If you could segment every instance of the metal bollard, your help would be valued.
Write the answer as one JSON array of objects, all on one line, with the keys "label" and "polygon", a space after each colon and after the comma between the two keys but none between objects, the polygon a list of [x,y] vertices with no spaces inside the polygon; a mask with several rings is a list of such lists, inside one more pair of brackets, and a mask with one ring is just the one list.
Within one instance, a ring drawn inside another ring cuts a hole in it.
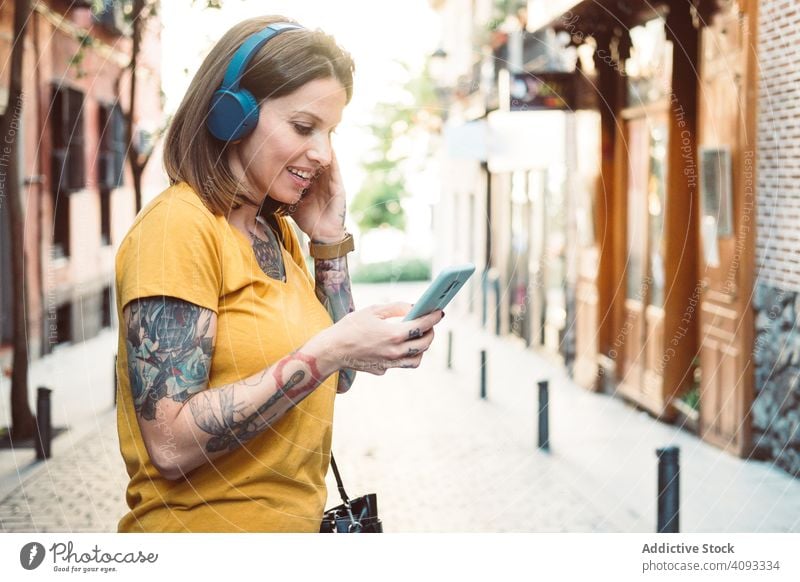
[{"label": "metal bollard", "polygon": [[548,380],[538,381],[538,448],[549,452],[549,397]]},{"label": "metal bollard", "polygon": [[36,456],[37,460],[43,460],[51,457],[52,426],[51,425],[51,408],[50,395],[52,390],[40,386],[37,390],[37,406],[36,427],[37,431],[35,441]]},{"label": "metal bollard", "polygon": [[453,337],[452,330],[448,330],[447,354],[447,368],[448,370],[452,369],[452,349]]},{"label": "metal bollard", "polygon": [[486,384],[487,380],[486,375],[486,363],[487,359],[486,350],[481,350],[481,365],[480,398],[485,400],[487,397],[487,388]]},{"label": "metal bollard", "polygon": [[658,449],[656,450],[659,459],[658,472],[657,533],[679,533],[679,448],[672,446]]},{"label": "metal bollard", "polygon": [[495,335],[500,336],[501,332],[501,303],[500,280],[499,276],[496,276],[493,281],[494,285],[495,295]]},{"label": "metal bollard", "polygon": [[117,367],[117,357],[116,353],[114,356],[113,369],[113,405],[116,409],[117,403],[117,386],[118,382]]}]

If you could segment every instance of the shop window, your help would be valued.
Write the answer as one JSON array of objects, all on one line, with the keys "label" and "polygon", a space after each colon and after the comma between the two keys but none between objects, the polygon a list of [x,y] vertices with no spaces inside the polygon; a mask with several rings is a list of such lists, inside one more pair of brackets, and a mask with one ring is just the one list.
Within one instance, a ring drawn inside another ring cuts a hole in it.
[{"label": "shop window", "polygon": [[666,205],[667,121],[664,115],[653,115],[628,121],[629,162],[628,175],[628,226],[627,230],[628,248],[626,269],[627,279],[627,298],[657,307],[664,307],[665,261],[664,219]]},{"label": "shop window", "polygon": [[649,172],[649,130],[646,118],[631,120],[628,125],[628,138],[629,154],[628,177],[627,231],[626,298],[642,302],[646,300],[649,284],[645,279],[645,262],[646,258],[645,241],[645,217],[647,212]]},{"label": "shop window", "polygon": [[650,129],[649,144],[649,175],[647,187],[647,200],[649,224],[648,232],[649,242],[648,246],[649,258],[648,264],[649,276],[651,283],[650,304],[657,307],[664,307],[665,268],[664,211],[666,203],[666,165],[667,137],[668,131],[665,123],[655,123]]},{"label": "shop window", "polygon": [[733,183],[730,148],[724,147],[700,147],[700,207],[703,213],[703,224],[712,223],[711,234],[716,238],[726,238],[733,235],[732,197]]}]

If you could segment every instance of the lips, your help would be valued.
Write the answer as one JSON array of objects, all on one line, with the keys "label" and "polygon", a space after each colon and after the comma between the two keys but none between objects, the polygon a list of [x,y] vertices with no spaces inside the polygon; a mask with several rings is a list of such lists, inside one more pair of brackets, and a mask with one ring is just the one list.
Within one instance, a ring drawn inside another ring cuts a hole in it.
[{"label": "lips", "polygon": [[291,178],[294,182],[296,184],[302,189],[306,189],[310,187],[312,180],[310,179],[305,179],[295,174],[287,169],[287,172]]}]

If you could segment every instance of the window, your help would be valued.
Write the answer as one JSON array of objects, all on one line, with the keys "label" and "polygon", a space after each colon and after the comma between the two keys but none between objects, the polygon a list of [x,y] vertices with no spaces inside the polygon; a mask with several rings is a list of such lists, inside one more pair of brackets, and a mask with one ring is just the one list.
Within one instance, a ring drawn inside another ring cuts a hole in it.
[{"label": "window", "polygon": [[54,192],[52,198],[52,203],[53,217],[52,224],[53,248],[53,258],[65,258],[70,256],[70,197],[64,193],[59,194]]},{"label": "window", "polygon": [[101,26],[108,32],[116,36],[131,34],[131,25],[126,22],[125,17],[125,13],[130,13],[133,4],[132,0],[95,0],[92,4],[92,8],[93,20]]},{"label": "window", "polygon": [[83,106],[83,96],[82,92],[66,87],[56,87],[51,105],[52,149],[52,189],[54,193],[69,193],[84,188],[86,183],[84,156],[84,138],[82,110]]},{"label": "window", "polygon": [[102,295],[102,303],[101,324],[104,328],[112,326],[112,321],[111,312],[113,305],[112,289],[110,286],[106,286],[103,290]]},{"label": "window", "polygon": [[99,192],[100,204],[100,212],[101,222],[100,226],[101,230],[101,244],[106,246],[111,244],[111,192],[102,188]]},{"label": "window", "polygon": [[13,342],[12,295],[13,291],[12,284],[13,279],[11,261],[10,214],[4,207],[0,212],[0,343],[9,343]]},{"label": "window", "polygon": [[123,185],[125,154],[126,150],[124,117],[119,107],[115,105],[99,104],[98,125],[97,180],[99,189],[101,224],[101,240],[103,245],[111,245],[111,196],[112,190]]},{"label": "window", "polygon": [[126,149],[124,117],[119,107],[112,105],[104,105],[100,104],[99,111],[98,128],[100,133],[98,141],[99,145],[97,159],[98,174],[97,179],[100,190],[110,190],[122,186],[124,174],[124,165]]},{"label": "window", "polygon": [[630,36],[632,45],[630,55],[625,64],[625,71],[628,79],[627,88],[628,92],[627,97],[629,107],[637,106],[660,101],[670,94],[671,86],[673,44],[667,38],[664,18],[657,18],[630,30]]},{"label": "window", "polygon": [[53,245],[54,257],[68,257],[70,253],[70,205],[69,194],[85,187],[84,139],[82,109],[83,105],[83,93],[67,87],[55,86],[50,111],[50,119],[52,139],[51,176],[51,186],[53,217],[52,222]]},{"label": "window", "polygon": [[60,306],[56,310],[56,326],[55,343],[58,344],[64,343],[72,341],[72,304],[68,302]]}]

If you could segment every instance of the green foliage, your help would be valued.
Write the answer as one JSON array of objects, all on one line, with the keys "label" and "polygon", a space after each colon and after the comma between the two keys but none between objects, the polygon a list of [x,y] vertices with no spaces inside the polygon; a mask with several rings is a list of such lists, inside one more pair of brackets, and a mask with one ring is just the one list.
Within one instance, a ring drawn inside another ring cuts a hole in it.
[{"label": "green foliage", "polygon": [[431,266],[429,261],[415,258],[409,259],[367,264],[363,265],[356,269],[351,278],[354,283],[379,283],[413,281],[425,281],[431,279]]},{"label": "green foliage", "polygon": [[385,174],[378,172],[372,172],[367,177],[364,184],[356,196],[352,204],[352,212],[362,232],[385,226],[390,226],[401,230],[405,229],[405,215],[399,201],[405,193],[402,179],[391,179]]},{"label": "green foliage", "polygon": [[700,395],[699,386],[693,386],[681,399],[694,410],[699,410]]},{"label": "green foliage", "polygon": [[[365,127],[373,139],[374,146],[360,163],[367,176],[352,205],[353,216],[362,231],[388,226],[400,229],[405,228],[405,216],[400,202],[406,194],[403,166],[407,156],[397,151],[396,143],[398,139],[408,135],[423,124],[437,104],[434,88],[426,69],[421,75],[413,76],[398,90],[398,98],[395,102],[377,104],[372,122]],[[409,66],[399,63],[408,72]]]},{"label": "green foliage", "polygon": [[75,54],[70,58],[69,67],[76,67],[76,77],[79,79],[85,77],[86,73],[82,65],[86,55],[86,49],[92,47],[94,43],[94,39],[89,34],[84,32],[80,32],[77,37],[78,43],[78,48]]},{"label": "green foliage", "polygon": [[493,9],[493,15],[489,25],[489,30],[497,30],[505,20],[507,16],[515,14],[520,9],[527,7],[527,2],[524,0],[494,0]]}]

